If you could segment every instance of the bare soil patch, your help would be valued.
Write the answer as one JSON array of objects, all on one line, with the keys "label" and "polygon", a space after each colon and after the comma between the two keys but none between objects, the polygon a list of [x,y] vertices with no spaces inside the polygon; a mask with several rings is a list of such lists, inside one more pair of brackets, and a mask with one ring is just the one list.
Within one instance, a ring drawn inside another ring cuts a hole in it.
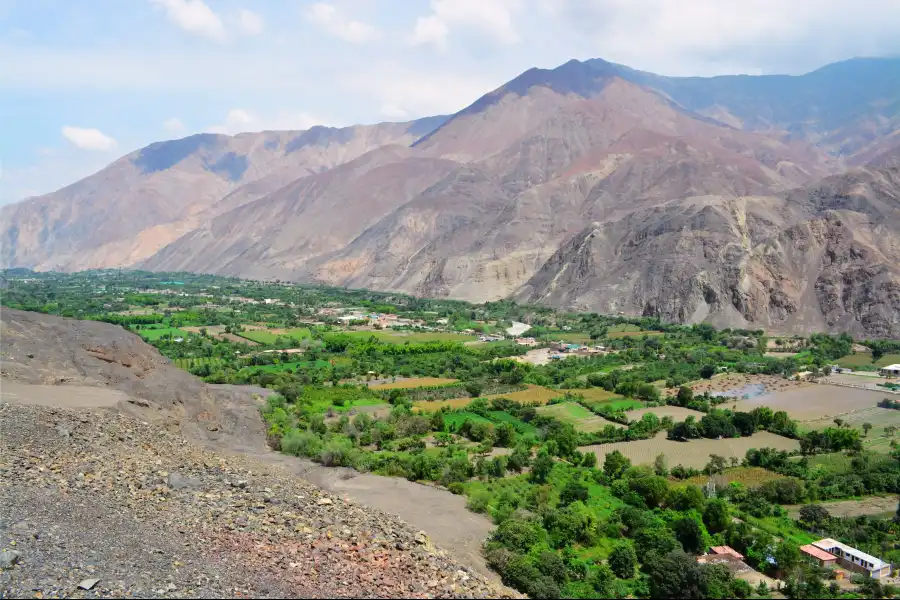
[{"label": "bare soil patch", "polygon": [[767,406],[776,411],[785,410],[791,418],[801,421],[806,421],[837,416],[864,408],[874,407],[884,395],[876,392],[859,389],[818,384],[812,384],[762,395],[746,400],[738,400],[737,405],[739,410],[748,411],[759,406]]},{"label": "bare soil patch", "polygon": [[708,463],[710,454],[716,454],[728,458],[732,457],[743,458],[748,449],[770,447],[780,450],[795,450],[800,448],[797,441],[766,432],[759,432],[750,437],[734,438],[717,440],[703,439],[680,442],[666,439],[666,432],[662,432],[654,439],[591,445],[578,448],[583,452],[594,452],[601,464],[606,454],[618,449],[635,464],[651,464],[657,455],[664,454],[670,467],[680,464],[687,467],[702,468]]},{"label": "bare soil patch", "polygon": [[[896,511],[898,500],[896,496],[872,496],[854,500],[819,503],[834,517],[851,517],[863,515],[880,515]],[[791,518],[799,517],[801,505],[785,506]]]}]

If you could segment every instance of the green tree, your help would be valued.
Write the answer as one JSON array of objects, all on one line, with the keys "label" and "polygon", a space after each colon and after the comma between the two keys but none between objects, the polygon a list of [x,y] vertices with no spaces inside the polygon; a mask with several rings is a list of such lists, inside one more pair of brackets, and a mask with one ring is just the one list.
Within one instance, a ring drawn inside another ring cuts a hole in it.
[{"label": "green tree", "polygon": [[694,396],[693,391],[690,387],[686,386],[681,386],[678,391],[676,399],[679,406],[686,407],[692,401]]},{"label": "green tree", "polygon": [[629,488],[640,496],[648,507],[652,509],[658,507],[664,500],[667,496],[669,488],[667,480],[661,476],[655,475],[629,480]]},{"label": "green tree", "polygon": [[588,499],[589,494],[587,486],[578,481],[573,481],[569,480],[566,484],[560,494],[560,505],[565,506],[577,501],[586,502]]},{"label": "green tree", "polygon": [[685,516],[673,522],[671,526],[675,536],[686,552],[698,554],[705,550],[705,537],[703,527],[697,520],[689,516]]},{"label": "green tree", "polygon": [[715,498],[708,501],[703,511],[703,520],[709,532],[713,534],[721,532],[728,528],[731,522],[731,519],[727,502],[720,498]]},{"label": "green tree", "polygon": [[862,424],[862,428],[864,432],[864,434],[867,438],[869,432],[873,427],[872,423],[865,422]]},{"label": "green tree", "polygon": [[702,490],[696,485],[689,484],[683,486],[673,487],[670,492],[666,500],[667,507],[680,511],[699,510],[703,507],[706,500]]},{"label": "green tree", "polygon": [[446,427],[443,410],[438,410],[433,413],[430,420],[431,429],[436,432],[444,432]]},{"label": "green tree", "polygon": [[647,557],[653,554],[658,556],[662,556],[674,550],[679,548],[679,543],[670,529],[664,526],[642,527],[633,537],[637,553],[641,558],[643,564],[646,564]]},{"label": "green tree", "polygon": [[609,566],[615,575],[621,579],[629,579],[634,576],[637,563],[637,556],[633,544],[629,541],[624,541],[616,544],[610,553],[608,561]]},{"label": "green tree", "polygon": [[789,572],[799,565],[801,557],[798,547],[792,543],[786,541],[782,541],[776,545],[773,554],[773,558],[780,569]]},{"label": "green tree", "polygon": [[614,450],[605,456],[603,467],[604,474],[611,480],[619,479],[622,475],[631,465],[631,461],[618,450]]},{"label": "green tree", "polygon": [[541,484],[546,482],[554,466],[554,462],[551,456],[547,453],[545,449],[541,448],[534,462],[530,475],[531,481]]},{"label": "green tree", "polygon": [[808,504],[801,507],[799,513],[800,521],[813,529],[818,529],[828,522],[830,514],[826,508],[819,504]]},{"label": "green tree", "polygon": [[482,393],[483,389],[483,385],[478,382],[470,381],[465,384],[466,391],[471,397],[476,398],[480,397]]},{"label": "green tree", "polygon": [[654,460],[654,470],[655,474],[664,477],[668,476],[669,472],[667,465],[667,460],[665,454],[658,454]]},{"label": "green tree", "polygon": [[715,374],[716,370],[716,366],[709,364],[705,364],[707,365],[702,366],[700,370],[700,376],[705,379],[709,379]]}]

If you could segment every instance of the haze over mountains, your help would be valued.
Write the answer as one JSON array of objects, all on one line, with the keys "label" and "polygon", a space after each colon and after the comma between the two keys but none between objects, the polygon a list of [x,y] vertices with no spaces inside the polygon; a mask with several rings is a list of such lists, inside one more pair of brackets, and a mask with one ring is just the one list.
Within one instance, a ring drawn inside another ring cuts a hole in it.
[{"label": "haze over mountains", "polygon": [[775,331],[846,330],[867,337],[900,337],[900,59],[853,59],[800,76],[663,77],[595,59],[569,62],[553,70],[531,69],[452,116],[338,129],[242,134],[232,137],[208,134],[154,144],[122,158],[100,172],[59,191],[2,208],[3,266],[66,270],[127,266],[316,282],[484,301],[508,296],[607,313],[646,314],[684,322],[702,321]]}]

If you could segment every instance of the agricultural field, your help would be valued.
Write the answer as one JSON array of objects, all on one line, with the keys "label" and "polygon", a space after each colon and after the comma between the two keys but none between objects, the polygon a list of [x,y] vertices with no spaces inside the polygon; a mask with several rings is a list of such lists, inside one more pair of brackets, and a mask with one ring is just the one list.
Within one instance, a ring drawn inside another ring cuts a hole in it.
[{"label": "agricultural field", "polygon": [[371,385],[370,389],[376,390],[405,389],[415,388],[425,386],[435,386],[453,384],[459,381],[455,379],[432,377],[416,377],[414,378],[402,379],[394,382]]},{"label": "agricultural field", "polygon": [[650,407],[632,411],[627,414],[630,420],[640,420],[645,413],[652,413],[661,419],[666,416],[672,417],[675,422],[683,421],[689,416],[693,416],[699,421],[704,415],[704,413],[694,410],[682,407],[665,405],[667,406]]},{"label": "agricultural field", "polygon": [[183,330],[191,333],[199,335],[204,328],[208,335],[212,337],[236,343],[242,343],[251,346],[255,346],[260,345],[256,342],[233,334],[225,333],[225,325],[212,325],[208,326],[192,326],[182,327]]},{"label": "agricultural field", "polygon": [[842,415],[863,409],[874,407],[886,394],[861,389],[817,384],[810,384],[775,393],[769,393],[736,402],[738,410],[749,411],[759,406],[768,406],[774,411],[785,410],[792,419],[800,421],[802,426],[807,422],[825,419],[831,420]]},{"label": "agricultural field", "polygon": [[620,324],[608,328],[608,332],[607,337],[612,339],[617,338],[638,336],[637,337],[645,335],[652,336],[664,335],[662,332],[654,331],[648,331],[642,330],[639,326],[631,324]]},{"label": "agricultural field", "polygon": [[402,344],[406,342],[415,343],[433,342],[437,341],[442,342],[461,342],[472,341],[474,338],[470,335],[447,332],[421,332],[376,330],[366,331],[345,331],[343,333],[352,337],[365,340],[373,336],[383,343]]},{"label": "agricultural field", "polygon": [[900,411],[873,406],[837,415],[801,422],[801,428],[805,430],[818,430],[836,426],[833,418],[841,418],[843,427],[849,427],[863,431],[862,424],[867,423],[872,425],[869,433],[862,438],[864,448],[875,452],[886,453],[890,452],[890,439],[898,437],[896,431],[893,436],[884,430],[888,427],[896,427],[900,431]]},{"label": "agricultural field", "polygon": [[186,370],[204,365],[208,365],[211,367],[220,366],[225,363],[225,359],[218,357],[201,357],[199,358],[178,358],[173,360],[174,364],[178,367]]},{"label": "agricultural field", "polygon": [[750,437],[733,438],[716,440],[710,439],[699,439],[682,442],[666,439],[666,432],[661,432],[653,439],[584,446],[578,449],[583,452],[594,452],[601,464],[605,455],[617,449],[635,464],[652,464],[657,455],[662,454],[666,456],[670,468],[680,464],[686,467],[703,468],[709,461],[710,454],[716,454],[726,458],[735,457],[743,459],[748,449],[768,447],[786,451],[799,450],[799,442],[791,439],[766,432],[759,432]]},{"label": "agricultural field", "polygon": [[[546,404],[551,399],[563,395],[560,391],[550,389],[545,387],[532,384],[526,384],[528,389],[504,394],[498,394],[483,396],[487,399],[506,398],[524,404]],[[462,408],[469,405],[474,398],[468,397],[445,400],[421,401],[413,403],[415,407],[425,412],[433,412],[445,407],[452,409]]]},{"label": "agricultural field", "polygon": [[[695,381],[689,385],[695,394],[701,394],[708,392],[713,395],[724,395],[741,397],[746,395],[752,397],[762,394],[767,394],[800,388],[804,388],[813,385],[805,382],[791,381],[780,376],[773,375],[729,373],[715,376],[711,379]],[[677,389],[667,389],[668,393],[673,394],[677,393]]]},{"label": "agricultural field", "polygon": [[576,403],[572,402],[564,402],[558,404],[543,406],[537,409],[540,414],[555,418],[560,421],[571,424],[577,431],[591,432],[603,429],[608,425],[612,425],[621,428],[622,424],[614,423],[596,415],[587,409]]},{"label": "agricultural field", "polygon": [[[772,480],[784,478],[784,476],[760,467],[736,467],[727,469],[723,472],[713,476],[713,480],[718,487],[723,487],[733,482],[738,482],[748,487],[755,487]],[[700,475],[683,480],[686,483],[702,486],[709,481],[710,477],[706,475]]]},{"label": "agricultural field", "polygon": [[139,330],[134,330],[134,332],[138,334],[143,338],[149,341],[154,341],[171,334],[174,337],[185,337],[189,334],[182,329],[171,327],[161,327],[152,329],[143,328]]},{"label": "agricultural field", "polygon": [[491,423],[491,420],[474,413],[468,412],[459,412],[457,413],[450,413],[445,415],[444,421],[447,427],[454,426],[457,428],[462,425],[466,421]]},{"label": "agricultural field", "polygon": [[547,335],[547,338],[551,340],[564,342],[571,344],[583,344],[585,345],[593,343],[588,333],[580,332],[552,332]]},{"label": "agricultural field", "polygon": [[285,337],[295,341],[300,341],[311,337],[311,333],[309,329],[305,328],[292,328],[290,329],[251,329],[238,333],[239,336],[261,344],[268,345],[275,344],[280,337]]},{"label": "agricultural field", "polygon": [[900,354],[885,354],[878,360],[873,362],[871,351],[864,352],[856,352],[838,359],[836,362],[840,367],[861,370],[874,370],[888,365],[900,363]]},{"label": "agricultural field", "polygon": [[528,435],[529,434],[536,434],[538,430],[534,426],[521,420],[506,412],[500,411],[489,411],[488,414],[491,420],[497,423],[508,423],[514,426],[518,432]]},{"label": "agricultural field", "polygon": [[255,366],[248,366],[244,369],[257,369],[265,372],[269,372],[273,373],[288,370],[295,370],[298,368],[326,368],[331,365],[328,361],[320,360],[315,361],[293,361],[284,363]]},{"label": "agricultural field", "polygon": [[[887,517],[892,516],[896,511],[898,500],[896,494],[887,496],[869,496],[852,500],[823,502],[819,503],[834,517],[853,517],[863,515],[871,515]],[[802,505],[787,505],[786,508],[791,518],[798,518]]]}]

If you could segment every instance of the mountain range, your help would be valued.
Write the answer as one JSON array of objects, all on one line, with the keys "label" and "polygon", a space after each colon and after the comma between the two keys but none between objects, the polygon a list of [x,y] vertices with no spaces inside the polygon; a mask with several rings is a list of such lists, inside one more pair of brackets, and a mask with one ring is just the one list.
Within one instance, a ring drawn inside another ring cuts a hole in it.
[{"label": "mountain range", "polygon": [[600,60],[570,61],[552,70],[531,69],[454,114],[401,123],[225,135],[202,134],[151,145],[121,158],[102,171],[54,193],[1,208],[3,266],[63,270],[111,267],[179,270],[402,291],[425,296],[484,301],[508,297],[603,313],[652,315],[667,320],[764,329],[775,332],[846,331],[865,337],[900,337],[900,59],[849,59],[800,76],[663,77]]}]

